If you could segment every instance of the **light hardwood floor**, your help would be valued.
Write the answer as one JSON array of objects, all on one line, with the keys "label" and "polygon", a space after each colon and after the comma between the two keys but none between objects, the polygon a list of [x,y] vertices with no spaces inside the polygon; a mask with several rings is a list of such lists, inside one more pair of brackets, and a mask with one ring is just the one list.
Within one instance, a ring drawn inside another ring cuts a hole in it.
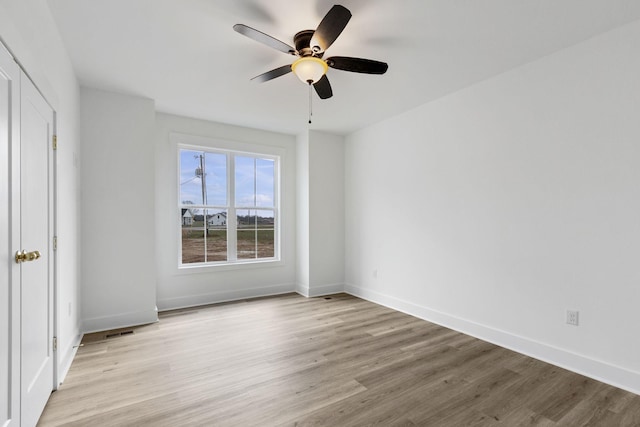
[{"label": "light hardwood floor", "polygon": [[51,396],[39,426],[354,426],[367,425],[396,426],[640,426],[640,397],[539,361],[349,295],[307,299],[295,294],[161,313],[158,324],[134,328],[132,333],[105,339],[105,333],[86,336],[62,387]]}]

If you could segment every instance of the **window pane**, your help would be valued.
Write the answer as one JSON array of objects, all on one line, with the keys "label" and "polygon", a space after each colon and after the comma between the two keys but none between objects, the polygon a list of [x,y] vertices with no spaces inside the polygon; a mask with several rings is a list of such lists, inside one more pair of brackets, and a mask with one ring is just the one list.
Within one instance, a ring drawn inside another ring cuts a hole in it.
[{"label": "window pane", "polygon": [[207,217],[206,262],[227,261],[227,212],[225,211],[207,210]]},{"label": "window pane", "polygon": [[205,204],[217,206],[227,206],[227,174],[226,155],[217,153],[204,153],[204,163],[206,180],[205,181],[207,199]]},{"label": "window pane", "polygon": [[201,178],[202,177],[200,161],[200,157],[204,153],[196,151],[180,149],[180,202],[183,204],[193,204],[200,205],[204,204],[202,190],[203,186]]},{"label": "window pane", "polygon": [[238,210],[238,217],[237,240],[237,259],[271,258],[275,256],[275,246],[274,215],[272,210]]},{"label": "window pane", "polygon": [[271,159],[256,159],[256,207],[274,207],[274,161]]},{"label": "window pane", "polygon": [[235,188],[236,206],[255,206],[255,159],[251,157],[235,156]]},{"label": "window pane", "polygon": [[257,257],[256,238],[256,210],[237,210],[237,259],[253,259]]},{"label": "window pane", "polygon": [[275,256],[275,224],[273,211],[269,210],[257,210],[257,231],[256,235],[257,243],[257,258],[271,258]]},{"label": "window pane", "polygon": [[[206,153],[201,151],[185,150],[180,150],[180,195],[182,204],[203,204],[221,206],[227,205],[227,188],[226,155],[217,153]],[[206,199],[203,199],[203,195],[206,195]]]},{"label": "window pane", "polygon": [[201,210],[195,209],[180,209],[181,221],[182,263],[184,264],[205,262],[205,243],[203,226],[203,215]]}]

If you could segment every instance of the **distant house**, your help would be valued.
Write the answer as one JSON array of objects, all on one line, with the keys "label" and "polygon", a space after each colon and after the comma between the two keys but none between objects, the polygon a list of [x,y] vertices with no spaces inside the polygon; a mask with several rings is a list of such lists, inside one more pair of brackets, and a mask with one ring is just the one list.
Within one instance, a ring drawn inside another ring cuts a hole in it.
[{"label": "distant house", "polygon": [[213,226],[223,226],[227,224],[227,216],[226,212],[222,212],[213,215],[209,217],[208,221],[208,225]]},{"label": "distant house", "polygon": [[189,210],[187,209],[182,209],[182,225],[185,226],[192,226],[193,224],[193,217]]}]

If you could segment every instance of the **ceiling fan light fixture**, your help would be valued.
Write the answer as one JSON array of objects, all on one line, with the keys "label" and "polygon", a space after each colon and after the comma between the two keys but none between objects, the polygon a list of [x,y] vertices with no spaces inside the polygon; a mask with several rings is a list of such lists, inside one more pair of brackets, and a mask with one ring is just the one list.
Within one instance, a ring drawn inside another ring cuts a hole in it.
[{"label": "ceiling fan light fixture", "polygon": [[291,65],[291,69],[293,72],[303,83],[312,84],[317,82],[324,76],[328,69],[327,63],[321,59],[316,57],[309,56],[303,57],[297,60]]}]

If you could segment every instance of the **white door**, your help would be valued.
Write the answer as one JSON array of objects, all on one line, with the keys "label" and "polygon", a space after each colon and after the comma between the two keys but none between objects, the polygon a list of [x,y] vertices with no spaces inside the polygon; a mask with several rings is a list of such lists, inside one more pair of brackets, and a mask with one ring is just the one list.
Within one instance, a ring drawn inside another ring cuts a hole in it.
[{"label": "white door", "polygon": [[11,160],[12,156],[19,148],[19,125],[20,77],[19,68],[4,48],[0,44],[0,427],[19,427],[20,380],[19,373],[20,342],[19,317],[19,268],[12,260],[14,247],[19,243],[19,238],[14,231],[19,229],[12,227],[12,212],[19,211],[12,200],[12,185],[11,173],[14,173]]},{"label": "white door", "polygon": [[53,344],[53,232],[53,152],[52,148],[54,117],[53,111],[23,72],[21,78],[20,145],[20,226],[22,256],[24,260],[20,263],[21,275],[21,414],[22,426],[35,426],[53,388],[54,363]]}]

